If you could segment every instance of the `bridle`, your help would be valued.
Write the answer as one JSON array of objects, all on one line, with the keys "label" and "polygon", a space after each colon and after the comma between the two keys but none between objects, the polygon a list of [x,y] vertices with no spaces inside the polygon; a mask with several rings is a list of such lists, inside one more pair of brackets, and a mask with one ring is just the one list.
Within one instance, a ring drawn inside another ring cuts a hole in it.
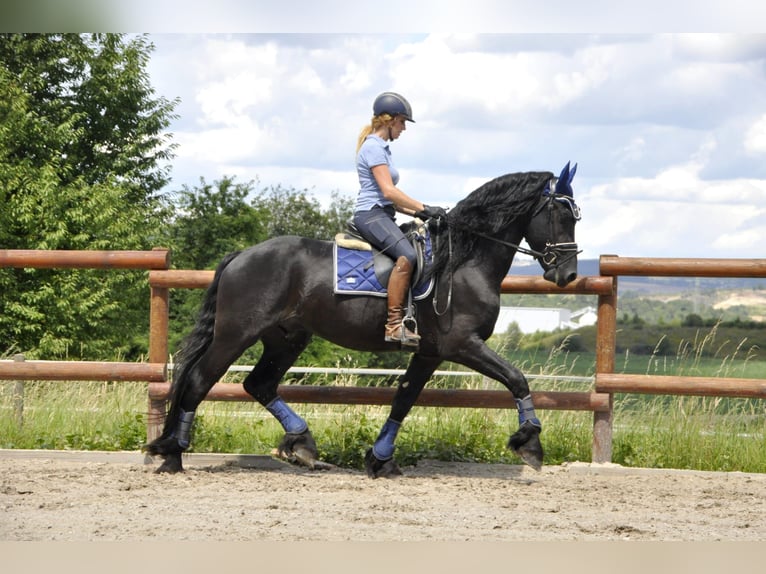
[{"label": "bridle", "polygon": [[[539,251],[506,241],[472,229],[464,228],[472,234],[488,240],[514,249],[516,252],[532,256],[548,269],[556,269],[581,253],[576,242],[561,242],[553,243],[547,242],[543,251]],[[555,208],[555,202],[561,203],[568,207],[576,221],[581,220],[581,213],[572,196],[554,192],[558,178],[552,178],[542,192],[543,199],[533,212],[529,220],[531,220],[547,207],[549,214],[550,237],[555,237],[559,227],[559,212]],[[435,292],[432,301],[434,312],[439,316],[444,315],[450,307],[452,294],[452,278],[450,272],[449,288],[446,306],[441,312],[437,308],[437,292]],[[448,248],[449,258],[452,254],[451,233],[450,227],[455,223],[449,223],[447,231]],[[437,220],[435,224],[440,225],[442,220]],[[436,288],[438,292],[438,282]]]},{"label": "bridle", "polygon": [[[568,207],[576,221],[581,220],[581,213],[572,196],[558,193],[550,190],[555,189],[555,179],[548,184],[542,195],[547,198],[532,214],[533,219],[546,205],[549,211],[549,217],[550,237],[555,237],[559,226],[559,211],[554,209],[554,202],[558,202]],[[549,268],[558,268],[580,253],[576,242],[561,242],[553,243],[547,242],[543,252],[537,252],[533,250],[519,249],[522,253],[531,255],[540,261]]]},{"label": "bridle", "polygon": [[[549,268],[556,268],[564,264],[581,252],[576,242],[561,242],[553,243],[547,242],[543,251],[539,251],[499,239],[479,231],[469,230],[473,235],[510,247],[523,254],[529,255],[540,261]],[[555,186],[555,177],[543,192],[543,199],[532,214],[531,219],[540,213],[543,209],[547,207],[549,214],[550,237],[555,237],[559,224],[559,214],[555,207],[554,201],[564,204],[570,209],[576,221],[581,220],[581,212],[571,196],[557,193],[550,190]]]}]

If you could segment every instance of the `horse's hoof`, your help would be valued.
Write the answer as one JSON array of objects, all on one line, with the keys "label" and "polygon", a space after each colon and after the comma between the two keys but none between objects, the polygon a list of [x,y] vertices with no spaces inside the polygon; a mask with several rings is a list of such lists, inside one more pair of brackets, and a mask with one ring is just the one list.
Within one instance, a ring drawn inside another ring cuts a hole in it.
[{"label": "horse's hoof", "polygon": [[299,452],[295,452],[294,454],[297,462],[302,465],[305,466],[311,470],[332,470],[338,467],[334,465],[317,459],[304,456]]},{"label": "horse's hoof", "polygon": [[312,470],[329,470],[337,467],[333,465],[319,460],[317,445],[308,429],[300,433],[286,433],[276,451],[277,456],[292,463],[296,463],[306,467]]},{"label": "horse's hoof", "polygon": [[166,473],[173,474],[183,472],[182,460],[180,454],[176,455],[172,454],[166,456],[163,462],[154,472],[157,474],[162,474]]},{"label": "horse's hoof", "polygon": [[402,473],[399,467],[393,458],[383,461],[376,458],[370,447],[365,454],[365,464],[368,477],[375,479],[376,478],[391,478],[401,476]]},{"label": "horse's hoof", "polygon": [[544,453],[539,437],[541,429],[527,421],[509,438],[508,446],[513,452],[521,458],[523,462],[539,472],[542,468]]},{"label": "horse's hoof", "polygon": [[317,459],[315,454],[303,448],[298,447],[290,452],[284,450],[276,449],[272,450],[272,455],[293,464],[297,464],[305,467],[311,470],[329,470],[336,469],[336,466]]},{"label": "horse's hoof", "polygon": [[142,450],[152,456],[161,456],[164,460],[160,467],[154,471],[159,474],[168,473],[177,473],[183,471],[182,462],[182,456],[183,450],[173,436],[166,438],[159,438],[144,446]]}]

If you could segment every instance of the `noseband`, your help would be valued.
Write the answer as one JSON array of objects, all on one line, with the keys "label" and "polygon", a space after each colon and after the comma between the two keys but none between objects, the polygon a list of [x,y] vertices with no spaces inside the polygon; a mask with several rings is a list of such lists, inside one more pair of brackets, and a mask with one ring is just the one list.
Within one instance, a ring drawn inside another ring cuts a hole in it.
[{"label": "noseband", "polygon": [[[549,268],[558,268],[580,253],[576,242],[564,242],[554,243],[546,242],[545,249],[541,252],[519,248],[518,251],[533,256]],[[568,207],[577,221],[581,220],[581,213],[579,208],[570,196],[548,191],[556,186],[554,179],[543,193],[546,199],[533,213],[533,219],[546,205],[549,212],[550,237],[555,237],[555,233],[559,225],[559,213],[554,208],[554,200]]]},{"label": "noseband", "polygon": [[563,242],[553,244],[547,243],[544,250],[537,258],[544,264],[551,268],[557,268],[570,260],[581,252],[578,248],[577,242]]}]

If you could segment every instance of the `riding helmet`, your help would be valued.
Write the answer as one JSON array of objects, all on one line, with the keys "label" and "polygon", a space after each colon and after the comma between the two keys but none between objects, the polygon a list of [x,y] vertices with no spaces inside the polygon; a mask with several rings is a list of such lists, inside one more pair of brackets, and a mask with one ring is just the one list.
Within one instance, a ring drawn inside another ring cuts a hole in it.
[{"label": "riding helmet", "polygon": [[415,122],[412,116],[412,109],[409,103],[404,97],[397,93],[393,92],[382,92],[375,100],[373,106],[373,112],[374,116],[378,116],[384,113],[387,113],[392,116],[400,115],[405,117],[405,119],[411,122]]}]

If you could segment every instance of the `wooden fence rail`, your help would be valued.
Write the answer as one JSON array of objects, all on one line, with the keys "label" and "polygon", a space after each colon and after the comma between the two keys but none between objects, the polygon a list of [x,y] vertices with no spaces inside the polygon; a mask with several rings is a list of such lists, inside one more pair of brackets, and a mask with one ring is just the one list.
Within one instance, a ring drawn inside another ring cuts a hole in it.
[{"label": "wooden fence rail", "polygon": [[601,276],[691,277],[746,278],[761,278],[766,277],[766,259],[720,259],[712,258],[702,259],[680,258],[649,258],[621,257],[614,255],[601,255],[599,262]]},{"label": "wooden fence rail", "polygon": [[597,392],[612,393],[659,394],[751,398],[766,399],[766,380],[733,378],[650,375],[598,373],[595,378],[595,388]]},{"label": "wooden fence rail", "polygon": [[[282,385],[278,392],[288,402],[305,403],[364,405],[390,405],[397,389],[390,387],[314,386],[310,385]],[[436,407],[489,408],[503,409],[516,407],[513,397],[507,390],[480,390],[430,389],[426,388],[421,393],[415,405]],[[609,407],[609,398],[607,394],[587,392],[533,392],[532,396],[536,407],[542,409],[592,411],[606,411]],[[241,384],[231,383],[217,383],[207,395],[206,400],[230,401],[254,401]],[[149,383],[149,397],[158,400],[163,400],[167,397],[170,383]]]},{"label": "wooden fence rail", "polygon": [[66,250],[0,250],[0,267],[43,268],[82,268],[105,269],[168,269],[170,261],[170,252],[166,249],[159,248],[151,251],[110,251]]},{"label": "wooden fence rail", "polygon": [[43,380],[62,381],[83,380],[106,381],[132,381],[161,382],[167,380],[167,364],[159,363],[97,362],[85,361],[49,361],[23,360],[21,361],[0,361],[0,379],[17,380]]}]

